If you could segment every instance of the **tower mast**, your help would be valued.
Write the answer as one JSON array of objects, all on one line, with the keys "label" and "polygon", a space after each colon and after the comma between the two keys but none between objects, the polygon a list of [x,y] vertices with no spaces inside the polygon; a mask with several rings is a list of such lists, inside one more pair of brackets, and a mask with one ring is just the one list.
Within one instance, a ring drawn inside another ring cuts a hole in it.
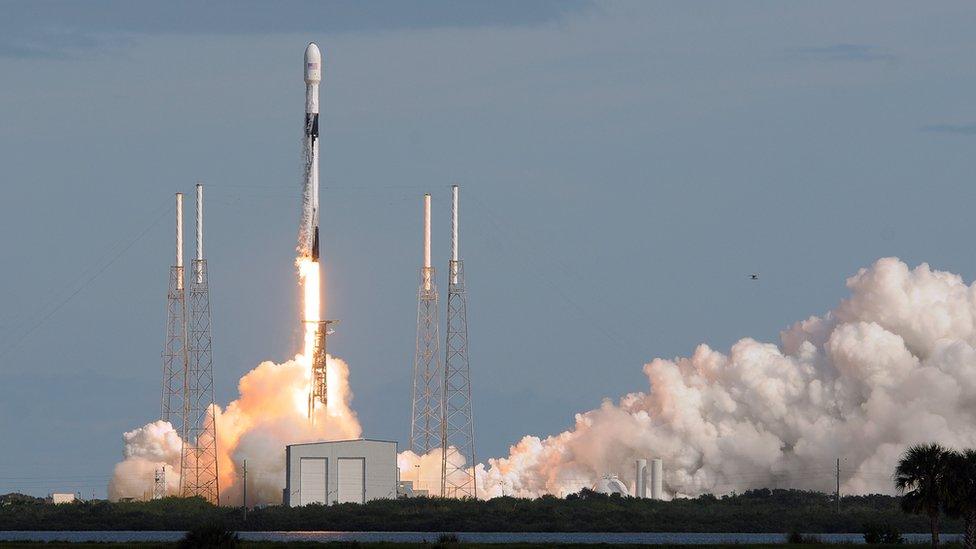
[{"label": "tower mast", "polygon": [[424,194],[423,247],[423,265],[420,272],[420,282],[418,294],[417,328],[413,380],[412,415],[410,449],[418,455],[423,455],[441,446],[441,390],[442,376],[439,351],[438,320],[438,299],[435,282],[435,272],[431,262],[431,194]]},{"label": "tower mast", "polygon": [[[471,398],[471,386],[468,350],[468,336],[463,262],[459,254],[459,185],[452,185],[452,232],[447,309],[446,355],[444,366],[442,411],[442,444],[441,492],[444,497],[477,498],[475,473],[475,447]],[[457,453],[449,456],[450,449]]]},{"label": "tower mast", "polygon": [[169,286],[167,297],[167,313],[166,336],[163,352],[161,407],[161,419],[170,423],[174,429],[181,437],[185,437],[185,404],[187,352],[186,303],[184,281],[183,250],[183,193],[176,193],[176,262],[170,269]]},{"label": "tower mast", "polygon": [[181,462],[181,490],[183,497],[200,496],[213,503],[219,504],[219,489],[218,485],[216,429],[214,418],[214,396],[212,350],[211,313],[207,266],[203,244],[203,185],[198,183],[196,187],[196,255],[192,262],[189,292],[189,319],[187,331],[187,366],[185,402],[186,414]]}]

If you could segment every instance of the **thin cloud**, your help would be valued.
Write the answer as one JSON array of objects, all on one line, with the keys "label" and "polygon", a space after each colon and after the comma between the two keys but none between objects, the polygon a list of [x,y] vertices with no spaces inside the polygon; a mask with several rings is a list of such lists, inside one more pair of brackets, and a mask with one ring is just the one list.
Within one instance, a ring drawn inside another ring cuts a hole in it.
[{"label": "thin cloud", "polygon": [[840,43],[827,46],[796,48],[789,51],[792,57],[809,61],[838,62],[892,62],[897,60],[898,56],[888,51],[875,46],[863,44]]},{"label": "thin cloud", "polygon": [[971,136],[976,136],[976,123],[970,123],[966,124],[942,124],[923,126],[920,130],[925,132]]},{"label": "thin cloud", "polygon": [[302,0],[283,0],[275,3],[253,0],[199,2],[192,0],[175,0],[163,3],[132,2],[128,0],[94,0],[87,2],[57,0],[8,5],[0,24],[0,56],[29,58],[70,56],[73,50],[89,50],[112,45],[118,36],[189,35],[219,34],[230,35],[255,35],[285,33],[313,33],[320,36],[325,34],[465,27],[537,26],[557,21],[568,15],[595,8],[593,0],[495,0],[488,2],[477,0],[375,0],[369,3]]}]

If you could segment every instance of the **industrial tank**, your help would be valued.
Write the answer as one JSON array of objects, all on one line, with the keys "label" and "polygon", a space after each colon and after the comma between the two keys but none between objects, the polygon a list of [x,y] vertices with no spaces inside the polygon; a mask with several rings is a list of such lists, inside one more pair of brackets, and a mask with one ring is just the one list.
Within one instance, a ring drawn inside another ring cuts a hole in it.
[{"label": "industrial tank", "polygon": [[624,483],[615,475],[607,474],[597,481],[593,488],[594,491],[607,495],[618,494],[622,496],[628,496],[629,492]]}]

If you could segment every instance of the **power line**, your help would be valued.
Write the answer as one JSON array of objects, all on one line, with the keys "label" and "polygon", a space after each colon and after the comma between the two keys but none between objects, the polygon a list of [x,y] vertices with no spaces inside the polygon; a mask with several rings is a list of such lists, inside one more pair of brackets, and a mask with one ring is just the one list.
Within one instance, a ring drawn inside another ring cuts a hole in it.
[{"label": "power line", "polygon": [[89,277],[77,288],[40,319],[5,348],[0,354],[0,358],[5,357],[22,342],[68,303],[97,279],[103,273],[156,226],[173,207],[168,206],[142,231],[125,245],[119,252],[115,254]]}]

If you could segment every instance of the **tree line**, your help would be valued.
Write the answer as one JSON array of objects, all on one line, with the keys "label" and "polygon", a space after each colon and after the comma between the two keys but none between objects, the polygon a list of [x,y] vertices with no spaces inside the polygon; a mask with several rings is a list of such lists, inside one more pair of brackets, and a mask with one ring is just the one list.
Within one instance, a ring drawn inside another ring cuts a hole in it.
[{"label": "tree line", "polygon": [[902,497],[882,495],[844,496],[841,501],[842,512],[838,512],[834,495],[811,491],[758,489],[719,497],[710,494],[665,502],[601,494],[587,489],[563,499],[550,496],[533,499],[503,497],[485,501],[429,498],[372,501],[365,504],[312,505],[294,508],[272,506],[248,511],[246,522],[241,508],[215,507],[200,498],[168,498],[146,502],[82,502],[64,505],[45,504],[42,500],[16,494],[0,495],[0,530],[186,530],[198,524],[219,523],[236,530],[460,531],[621,532],[866,532],[870,530],[913,532],[930,530],[933,549],[938,547],[941,531],[964,532],[965,549],[976,549],[976,449],[958,451],[933,443],[909,447],[898,461],[892,480]]},{"label": "tree line", "polygon": [[943,517],[962,519],[964,526],[964,545],[966,549],[976,549],[976,449],[954,450],[934,443],[911,446],[901,457],[896,467],[894,478],[896,487],[902,492],[901,507],[905,512],[927,517],[931,534],[932,547],[937,548],[940,542],[939,538]]},{"label": "tree line", "polygon": [[[431,531],[466,532],[477,531],[524,532],[754,532],[776,533],[797,532],[837,533],[864,532],[876,526],[888,526],[901,532],[925,532],[929,524],[926,516],[902,513],[897,495],[844,495],[839,513],[833,494],[798,490],[758,489],[724,496],[704,495],[696,498],[662,501],[605,495],[587,489],[566,500],[550,496],[533,499],[503,497],[485,501],[429,498],[372,501],[365,504],[312,505],[294,508],[273,506],[249,510],[245,523],[241,507],[215,507],[199,498],[169,498],[145,502],[117,502],[96,501],[57,505],[22,500],[4,505],[0,496],[0,530],[187,530],[201,523],[219,523],[232,530],[262,530]],[[942,524],[945,531],[961,532],[962,521],[949,519]]]}]

